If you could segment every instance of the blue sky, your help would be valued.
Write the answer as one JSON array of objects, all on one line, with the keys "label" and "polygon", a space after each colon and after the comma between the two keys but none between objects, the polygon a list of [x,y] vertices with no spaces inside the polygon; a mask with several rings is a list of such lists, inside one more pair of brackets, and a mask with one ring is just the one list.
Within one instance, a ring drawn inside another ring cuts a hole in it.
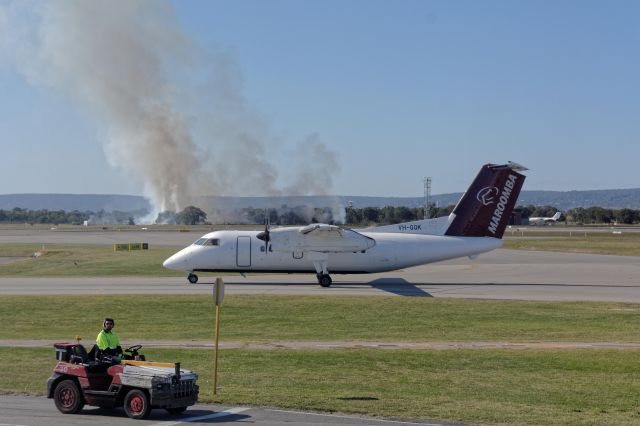
[{"label": "blue sky", "polygon": [[[432,176],[433,194],[463,191],[483,163],[517,161],[530,168],[524,190],[577,190],[639,187],[640,132],[640,3],[632,1],[597,2],[585,1],[222,1],[188,0],[172,2],[179,27],[202,48],[226,52],[235,63],[244,99],[267,124],[270,134],[284,145],[316,133],[326,147],[336,153],[340,169],[334,176],[332,193],[341,195],[422,196],[422,177]],[[100,193],[143,194],[142,178],[109,165],[103,149],[103,122],[61,92],[30,83],[10,60],[0,60],[0,193]],[[276,168],[287,168],[286,154],[273,153]],[[195,133],[196,144],[206,149],[209,141]]]}]

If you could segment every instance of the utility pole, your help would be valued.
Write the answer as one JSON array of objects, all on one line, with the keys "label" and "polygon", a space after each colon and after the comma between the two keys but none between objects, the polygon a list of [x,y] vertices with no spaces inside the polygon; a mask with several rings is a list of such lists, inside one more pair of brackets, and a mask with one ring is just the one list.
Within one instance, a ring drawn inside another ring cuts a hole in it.
[{"label": "utility pole", "polygon": [[430,217],[431,201],[431,177],[425,177],[424,180],[424,219],[428,219]]}]

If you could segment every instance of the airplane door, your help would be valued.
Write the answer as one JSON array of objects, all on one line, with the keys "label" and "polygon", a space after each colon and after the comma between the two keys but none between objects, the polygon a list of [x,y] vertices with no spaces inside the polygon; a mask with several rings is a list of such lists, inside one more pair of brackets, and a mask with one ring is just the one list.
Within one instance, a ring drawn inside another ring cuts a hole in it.
[{"label": "airplane door", "polygon": [[251,241],[250,237],[246,236],[241,236],[237,238],[237,249],[236,258],[238,267],[247,267],[251,266]]}]

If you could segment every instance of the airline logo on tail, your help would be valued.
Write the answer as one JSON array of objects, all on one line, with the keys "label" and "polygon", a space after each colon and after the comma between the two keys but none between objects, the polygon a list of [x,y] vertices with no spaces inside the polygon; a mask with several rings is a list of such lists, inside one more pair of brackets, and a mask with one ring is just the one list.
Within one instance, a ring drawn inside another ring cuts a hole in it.
[{"label": "airline logo on tail", "polygon": [[514,174],[510,174],[507,179],[496,207],[493,213],[491,220],[487,229],[493,234],[495,234],[499,225],[504,211],[510,200],[514,186],[517,180],[517,178]]},{"label": "airline logo on tail", "polygon": [[486,187],[478,191],[476,198],[480,202],[485,206],[486,206],[494,202],[494,197],[499,194],[499,189],[496,187]]}]

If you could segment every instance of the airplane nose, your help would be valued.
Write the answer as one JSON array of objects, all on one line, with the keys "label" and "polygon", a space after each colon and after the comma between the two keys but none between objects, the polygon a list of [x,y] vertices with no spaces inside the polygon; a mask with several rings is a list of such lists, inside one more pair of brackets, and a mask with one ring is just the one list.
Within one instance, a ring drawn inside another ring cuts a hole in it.
[{"label": "airplane nose", "polygon": [[163,263],[163,267],[168,268],[166,269],[182,270],[186,271],[191,269],[189,263],[187,259],[187,253],[183,253],[182,251],[173,255],[167,259]]}]

